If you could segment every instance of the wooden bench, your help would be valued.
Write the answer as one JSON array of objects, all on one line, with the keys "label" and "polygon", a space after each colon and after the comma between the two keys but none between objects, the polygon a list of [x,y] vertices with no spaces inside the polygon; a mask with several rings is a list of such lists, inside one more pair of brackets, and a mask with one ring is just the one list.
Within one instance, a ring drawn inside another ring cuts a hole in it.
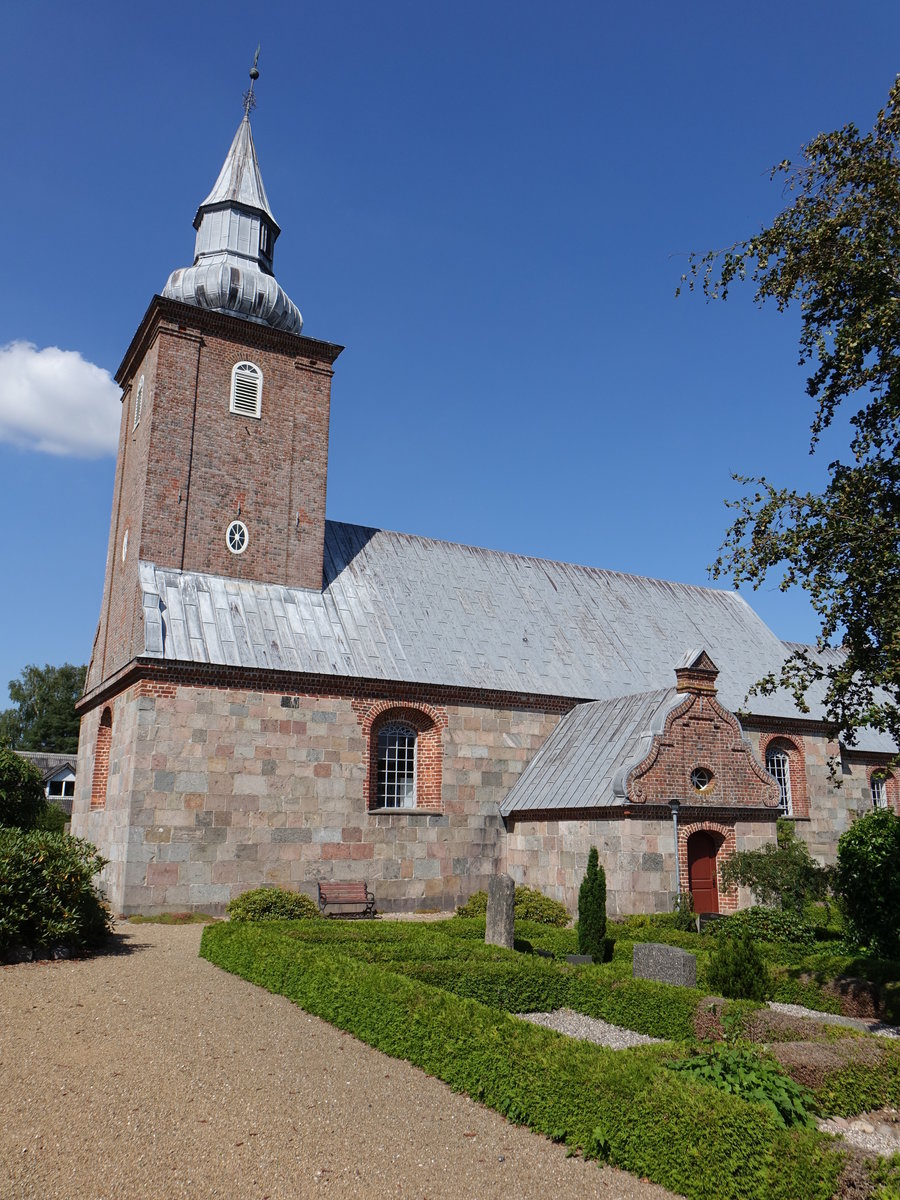
[{"label": "wooden bench", "polygon": [[[356,917],[375,917],[375,897],[364,882],[319,882],[318,887],[318,904],[323,915],[345,918]],[[362,911],[351,912],[343,911],[325,914],[326,908],[333,905],[362,907]]]}]

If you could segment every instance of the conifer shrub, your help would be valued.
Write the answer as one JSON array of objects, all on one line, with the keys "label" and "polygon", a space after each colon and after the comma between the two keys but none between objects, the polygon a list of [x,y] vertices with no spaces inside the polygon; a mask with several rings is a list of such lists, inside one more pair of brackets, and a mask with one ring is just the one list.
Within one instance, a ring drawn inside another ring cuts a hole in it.
[{"label": "conifer shrub", "polygon": [[605,872],[600,864],[597,848],[593,845],[589,852],[587,870],[580,887],[578,905],[578,946],[580,954],[592,956],[595,962],[602,962],[605,956],[606,942],[606,883]]},{"label": "conifer shrub", "polygon": [[756,945],[745,931],[736,937],[722,936],[716,948],[710,956],[706,972],[708,984],[715,993],[731,999],[765,1000],[771,988],[771,980],[768,968]]},{"label": "conifer shrub", "polygon": [[259,921],[319,918],[321,915],[315,902],[307,894],[291,892],[277,887],[262,887],[245,892],[232,900],[227,906],[226,911],[231,919],[237,921]]},{"label": "conifer shrub", "polygon": [[10,955],[88,950],[104,941],[111,929],[110,915],[103,899],[93,881],[106,862],[89,842],[68,835],[38,830],[0,828],[0,958]]},{"label": "conifer shrub", "polygon": [[697,932],[697,922],[692,893],[688,890],[679,894],[673,905],[673,924],[675,929],[681,932]]}]

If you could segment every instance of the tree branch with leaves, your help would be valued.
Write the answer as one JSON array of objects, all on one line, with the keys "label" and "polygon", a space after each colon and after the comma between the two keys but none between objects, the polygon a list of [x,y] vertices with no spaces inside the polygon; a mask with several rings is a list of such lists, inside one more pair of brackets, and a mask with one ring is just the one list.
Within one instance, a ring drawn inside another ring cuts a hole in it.
[{"label": "tree branch with leaves", "polygon": [[[783,591],[796,584],[805,590],[821,623],[818,651],[800,648],[788,656],[779,674],[760,681],[759,691],[789,688],[804,711],[810,686],[823,684],[825,716],[834,733],[852,745],[858,728],[867,725],[887,733],[900,745],[900,76],[871,132],[863,133],[853,124],[817,136],[803,148],[801,162],[783,161],[772,169],[772,179],[783,179],[790,202],[766,229],[728,248],[692,256],[681,284],[711,300],[725,300],[733,284],[751,282],[757,304],[773,302],[780,311],[800,306],[800,364],[809,370],[805,391],[813,401],[810,453],[843,405],[853,405],[848,460],[830,462],[823,491],[803,493],[757,478],[735,475],[745,492],[730,504],[736,515],[711,571],[757,588],[774,575]],[[822,652],[840,646],[841,654]]]}]

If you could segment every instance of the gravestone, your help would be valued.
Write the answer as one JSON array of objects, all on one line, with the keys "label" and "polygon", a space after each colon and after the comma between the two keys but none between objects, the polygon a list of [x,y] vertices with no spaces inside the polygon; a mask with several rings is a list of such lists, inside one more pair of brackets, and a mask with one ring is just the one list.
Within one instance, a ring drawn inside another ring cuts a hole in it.
[{"label": "gravestone", "polygon": [[504,874],[490,878],[488,886],[488,893],[485,940],[486,944],[496,945],[512,949],[514,941],[514,919],[515,885],[513,879],[509,876]]},{"label": "gravestone", "polygon": [[696,956],[678,947],[655,943],[635,943],[633,950],[633,977],[646,979],[681,986],[696,987]]}]

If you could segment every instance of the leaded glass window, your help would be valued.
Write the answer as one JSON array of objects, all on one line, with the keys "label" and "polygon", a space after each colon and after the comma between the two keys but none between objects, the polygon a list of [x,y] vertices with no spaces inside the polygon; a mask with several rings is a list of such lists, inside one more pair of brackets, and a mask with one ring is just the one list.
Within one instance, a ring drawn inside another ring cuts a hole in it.
[{"label": "leaded glass window", "polygon": [[413,808],[416,802],[416,747],[417,735],[415,729],[403,722],[392,722],[382,727],[378,734],[377,745],[377,806],[388,808]]}]

